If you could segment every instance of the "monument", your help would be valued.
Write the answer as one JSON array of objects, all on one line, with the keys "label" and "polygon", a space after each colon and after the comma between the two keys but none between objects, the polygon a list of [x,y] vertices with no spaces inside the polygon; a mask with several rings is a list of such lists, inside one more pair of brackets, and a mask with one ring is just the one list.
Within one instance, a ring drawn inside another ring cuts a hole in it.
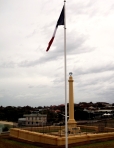
[{"label": "monument", "polygon": [[[77,128],[77,123],[74,118],[74,103],[73,80],[72,73],[68,73],[70,74],[68,82],[69,82],[69,119],[67,123],[68,125],[68,144],[73,144],[80,145],[80,143],[84,144],[90,142],[88,143],[99,141],[105,141],[114,138],[114,128],[106,127],[104,127],[104,129],[103,133],[99,132],[99,127],[97,126],[91,126],[81,125],[78,127]],[[62,146],[62,148],[65,144],[65,136],[66,130],[65,132],[65,128],[63,125],[61,128],[58,126],[50,126],[49,129],[46,125],[45,127],[33,127],[32,132],[31,131],[31,127],[25,127],[21,129],[17,128],[11,128],[10,131],[10,136],[16,138],[26,141],[32,142],[32,144],[35,143],[42,143],[50,145]],[[86,132],[82,132],[83,133],[79,134],[81,131],[80,132],[80,128],[81,126],[84,130],[85,128]],[[54,131],[50,135],[50,130]],[[59,131],[55,133],[55,129]],[[87,132],[88,129],[89,132]],[[43,131],[43,133],[40,132]],[[45,130],[45,134],[44,132]]]},{"label": "monument", "polygon": [[72,76],[72,72],[70,72],[69,75],[69,81],[68,79],[69,85],[69,113],[68,128],[68,132],[73,134],[74,133],[81,131],[80,130],[80,129],[81,128],[77,127],[77,123],[74,118],[74,96],[73,85],[73,81],[74,81]]}]

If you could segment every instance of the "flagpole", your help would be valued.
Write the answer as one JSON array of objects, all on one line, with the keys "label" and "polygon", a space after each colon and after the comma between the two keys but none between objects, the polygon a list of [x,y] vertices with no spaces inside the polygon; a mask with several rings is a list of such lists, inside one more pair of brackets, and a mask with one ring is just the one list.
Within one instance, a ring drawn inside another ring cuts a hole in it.
[{"label": "flagpole", "polygon": [[66,0],[64,0],[64,68],[65,82],[65,148],[68,148],[68,134],[67,121],[67,74],[66,61],[66,4],[65,6]]}]

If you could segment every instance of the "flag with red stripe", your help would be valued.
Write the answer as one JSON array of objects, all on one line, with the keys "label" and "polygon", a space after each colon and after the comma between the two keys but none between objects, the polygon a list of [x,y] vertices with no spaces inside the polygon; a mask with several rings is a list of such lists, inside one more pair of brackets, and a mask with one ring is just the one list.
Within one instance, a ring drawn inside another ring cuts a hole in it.
[{"label": "flag with red stripe", "polygon": [[59,25],[64,25],[64,5],[62,9],[62,10],[56,25],[53,35],[51,39],[48,44],[48,46],[46,50],[47,52],[50,48],[50,47],[52,44],[55,37],[56,32]]}]

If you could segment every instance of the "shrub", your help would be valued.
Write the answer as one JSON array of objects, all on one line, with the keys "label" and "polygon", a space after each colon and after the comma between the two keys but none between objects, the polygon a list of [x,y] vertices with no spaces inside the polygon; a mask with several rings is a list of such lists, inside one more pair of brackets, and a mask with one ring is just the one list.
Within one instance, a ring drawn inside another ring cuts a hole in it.
[{"label": "shrub", "polygon": [[10,129],[7,127],[3,127],[3,132],[8,131]]}]

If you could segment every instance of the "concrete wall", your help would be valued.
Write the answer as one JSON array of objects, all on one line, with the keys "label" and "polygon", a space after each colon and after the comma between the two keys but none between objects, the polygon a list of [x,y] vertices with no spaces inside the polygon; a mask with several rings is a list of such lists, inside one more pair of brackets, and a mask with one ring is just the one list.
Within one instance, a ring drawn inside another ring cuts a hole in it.
[{"label": "concrete wall", "polygon": [[44,126],[42,127],[26,127],[22,129],[27,130],[28,130],[32,131],[30,130],[35,131],[36,131],[40,130],[38,131],[43,130],[46,131],[44,130],[50,131],[48,130],[53,130],[57,129],[58,130],[66,128],[63,126],[59,127],[61,126]]},{"label": "concrete wall", "polygon": [[105,126],[104,131],[109,132],[114,132],[114,128],[106,127]]},{"label": "concrete wall", "polygon": [[57,136],[54,136],[46,134],[39,133],[27,131],[28,130],[22,130],[14,128],[13,128],[11,129],[10,130],[10,136],[12,137],[21,139],[33,142],[37,142],[49,144],[56,145],[58,145],[57,140]]},{"label": "concrete wall", "polygon": [[78,126],[82,129],[86,129],[91,130],[98,131],[98,126],[90,126],[80,125]]},{"label": "concrete wall", "polygon": [[[14,128],[10,129],[10,136],[12,137],[21,139],[33,142],[46,143],[44,144],[59,145],[57,146],[61,145],[65,145],[65,137],[63,137],[55,136],[41,133],[31,132],[26,130],[16,129],[18,128]],[[113,138],[114,138],[114,132],[110,132],[108,133],[92,134],[84,134],[69,136],[68,139],[68,144],[78,143],[85,142],[89,141],[102,140]]]},{"label": "concrete wall", "polygon": [[[78,126],[82,129],[88,129],[93,130],[97,132],[99,132],[99,127],[97,126],[90,126],[80,125]],[[103,127],[103,131],[106,132],[114,132],[114,128],[107,127]]]}]

